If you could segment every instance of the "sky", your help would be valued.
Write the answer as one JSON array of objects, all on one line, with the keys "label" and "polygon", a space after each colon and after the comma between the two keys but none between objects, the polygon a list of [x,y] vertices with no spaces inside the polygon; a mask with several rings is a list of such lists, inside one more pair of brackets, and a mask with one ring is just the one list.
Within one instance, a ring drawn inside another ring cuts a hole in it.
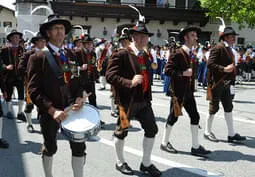
[{"label": "sky", "polygon": [[0,4],[13,10],[15,10],[15,6],[11,4],[17,1],[15,0],[0,0]]}]

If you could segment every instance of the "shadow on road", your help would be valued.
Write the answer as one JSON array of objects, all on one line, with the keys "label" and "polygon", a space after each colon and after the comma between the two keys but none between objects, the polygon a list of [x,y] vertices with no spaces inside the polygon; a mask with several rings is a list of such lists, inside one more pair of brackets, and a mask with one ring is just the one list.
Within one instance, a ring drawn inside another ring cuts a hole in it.
[{"label": "shadow on road", "polygon": [[255,102],[254,101],[250,101],[238,100],[233,100],[233,102],[237,103],[246,104],[244,103],[251,104],[255,104]]},{"label": "shadow on road", "polygon": [[211,155],[210,153],[210,158],[206,159],[209,161],[226,162],[232,162],[241,160],[244,161],[255,162],[255,156],[253,155],[246,154],[236,151],[220,150],[215,150],[217,151],[213,151]]},{"label": "shadow on road", "polygon": [[107,110],[105,109],[110,110],[111,110],[111,107],[109,106],[102,105],[98,105],[99,112],[101,110]]},{"label": "shadow on road", "polygon": [[218,140],[221,142],[230,144],[232,146],[244,146],[252,148],[255,148],[255,137],[247,136],[247,139],[244,141],[240,142],[230,143],[226,140]]},{"label": "shadow on road", "polygon": [[3,177],[14,177],[18,176],[20,177],[24,177],[26,176],[24,170],[25,168],[23,162],[22,154],[25,152],[29,151],[30,152],[32,148],[33,150],[37,147],[29,147],[31,145],[27,145],[21,144],[20,145],[18,132],[17,130],[16,121],[10,120],[3,118],[3,137],[8,141],[9,145],[9,149],[0,149],[0,176]]},{"label": "shadow on road", "polygon": [[[200,172],[204,174],[205,175],[201,175],[203,176],[190,172],[190,171],[194,171],[199,170],[201,169],[194,169],[183,167],[181,168],[170,168],[164,171],[162,171],[162,173],[161,177],[198,177],[207,176],[207,175],[207,171],[206,171]],[[141,177],[148,177],[148,175],[142,173],[142,172],[135,170],[134,171],[134,176]],[[208,176],[213,177],[220,177],[225,175],[218,173],[220,174],[214,175],[208,175]]]},{"label": "shadow on road", "polygon": [[164,124],[167,120],[167,117],[163,118],[165,117],[155,117],[156,121],[163,122]]}]

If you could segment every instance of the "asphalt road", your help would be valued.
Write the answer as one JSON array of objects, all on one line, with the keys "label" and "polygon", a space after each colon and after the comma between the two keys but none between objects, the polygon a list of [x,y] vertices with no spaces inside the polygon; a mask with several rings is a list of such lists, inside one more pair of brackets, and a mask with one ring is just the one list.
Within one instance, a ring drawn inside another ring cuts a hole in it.
[{"label": "asphalt road", "polygon": [[[237,133],[247,136],[247,141],[241,144],[235,144],[227,143],[227,130],[222,108],[217,114],[213,126],[213,131],[220,140],[220,143],[213,143],[208,141],[203,138],[203,129],[205,125],[205,120],[208,110],[208,103],[205,99],[205,90],[199,87],[195,95],[199,112],[201,117],[200,124],[202,128],[199,132],[201,144],[214,152],[207,159],[196,157],[190,155],[191,143],[191,136],[188,117],[184,110],[184,116],[180,117],[174,128],[170,139],[175,148],[179,150],[179,154],[171,154],[161,151],[159,147],[160,145],[164,127],[169,111],[170,98],[165,96],[162,92],[162,83],[159,81],[154,81],[152,106],[157,120],[157,124],[159,128],[159,132],[156,137],[152,159],[155,164],[163,173],[162,177],[194,177],[207,176],[214,177],[253,177],[255,173],[255,115],[255,82],[246,83],[236,86],[236,95],[234,101],[234,126]],[[10,149],[0,149],[0,177],[44,177],[43,172],[40,153],[42,138],[38,121],[36,118],[36,110],[34,110],[32,117],[36,132],[31,134],[26,131],[26,124],[16,120],[9,120],[4,117],[4,137],[10,144]],[[87,142],[87,158],[84,170],[86,177],[122,177],[122,174],[115,170],[115,153],[112,140],[112,134],[115,127],[116,119],[110,116],[110,94],[108,85],[106,91],[97,91],[97,100],[100,112],[101,118],[106,124],[97,137]],[[135,171],[135,176],[145,176],[139,172],[139,166],[141,162],[143,132],[138,121],[131,121],[133,128],[131,128],[125,144],[125,157],[127,162]],[[54,166],[53,164],[54,177],[72,177],[71,158],[71,153],[68,141],[59,133],[58,140],[58,150],[54,158]],[[16,114],[17,108],[16,101],[14,98],[14,111]],[[7,107],[3,101],[3,107]]]}]

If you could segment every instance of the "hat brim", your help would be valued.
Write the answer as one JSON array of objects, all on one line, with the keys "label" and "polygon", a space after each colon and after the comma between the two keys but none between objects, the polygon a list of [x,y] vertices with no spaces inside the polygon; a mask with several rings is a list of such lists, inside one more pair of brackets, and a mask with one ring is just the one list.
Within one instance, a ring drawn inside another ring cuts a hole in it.
[{"label": "hat brim", "polygon": [[94,41],[90,38],[89,38],[85,40],[82,40],[82,43],[87,43],[92,42]]},{"label": "hat brim", "polygon": [[149,36],[150,37],[154,35],[154,33],[147,32],[141,31],[139,31],[135,29],[130,28],[132,29],[129,29],[129,32],[131,35],[136,32],[137,33],[145,34]]},{"label": "hat brim", "polygon": [[223,39],[223,37],[228,36],[226,35],[230,35],[239,36],[239,34],[235,32],[231,32],[227,33],[223,33],[219,38],[219,41]]},{"label": "hat brim", "polygon": [[23,36],[23,34],[19,32],[13,32],[9,34],[8,34],[6,38],[7,38],[8,41],[12,40],[10,38],[14,35],[19,35],[21,39]]},{"label": "hat brim", "polygon": [[56,24],[63,24],[65,28],[65,34],[67,34],[71,31],[72,27],[71,23],[67,20],[61,19],[57,19],[55,20],[54,20],[44,23],[40,26],[40,32],[43,36],[47,37],[46,31],[52,26]]},{"label": "hat brim", "polygon": [[33,37],[31,40],[31,43],[35,44],[35,43],[41,39],[45,39],[43,36],[39,37],[35,36],[37,37]]},{"label": "hat brim", "polygon": [[186,33],[187,35],[188,32],[195,31],[198,35],[201,31],[201,29],[197,27],[190,27],[185,29],[179,33],[179,39],[182,40],[183,40],[183,39]]},{"label": "hat brim", "polygon": [[76,39],[72,42],[75,43],[79,41],[83,42],[82,41],[81,39]]}]

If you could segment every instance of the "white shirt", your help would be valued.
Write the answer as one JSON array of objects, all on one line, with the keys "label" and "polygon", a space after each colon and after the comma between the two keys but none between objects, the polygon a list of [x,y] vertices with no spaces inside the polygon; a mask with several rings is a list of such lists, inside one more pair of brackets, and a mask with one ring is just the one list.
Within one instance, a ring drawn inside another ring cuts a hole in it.
[{"label": "white shirt", "polygon": [[136,48],[133,42],[131,42],[129,46],[130,46],[130,47],[133,51],[136,56],[139,56],[137,55],[141,52],[144,52],[144,50],[140,51]]},{"label": "white shirt", "polygon": [[59,52],[60,50],[64,50],[64,46],[63,44],[61,48],[59,48],[51,43],[49,41],[48,44],[51,48],[56,54],[61,54]]},{"label": "white shirt", "polygon": [[[95,51],[97,60],[99,60],[101,57],[103,51],[105,47],[105,46],[104,42],[103,44],[101,44],[95,48]],[[112,55],[111,48],[112,47],[108,47],[108,50],[106,56],[109,57]]]},{"label": "white shirt", "polygon": [[210,54],[210,50],[206,52],[205,55],[205,56],[208,61]]},{"label": "white shirt", "polygon": [[225,41],[223,41],[223,42],[225,46],[226,47],[230,47],[228,43]]},{"label": "white shirt", "polygon": [[157,63],[156,51],[152,48],[151,47],[150,52],[153,58],[153,63]]},{"label": "white shirt", "polygon": [[225,41],[223,41],[223,42],[225,46],[226,47],[230,47],[232,52],[234,56],[235,64],[239,63],[238,62],[239,56],[237,51]]},{"label": "white shirt", "polygon": [[191,50],[190,48],[189,48],[185,45],[182,46],[182,47],[187,54],[189,55]]}]

